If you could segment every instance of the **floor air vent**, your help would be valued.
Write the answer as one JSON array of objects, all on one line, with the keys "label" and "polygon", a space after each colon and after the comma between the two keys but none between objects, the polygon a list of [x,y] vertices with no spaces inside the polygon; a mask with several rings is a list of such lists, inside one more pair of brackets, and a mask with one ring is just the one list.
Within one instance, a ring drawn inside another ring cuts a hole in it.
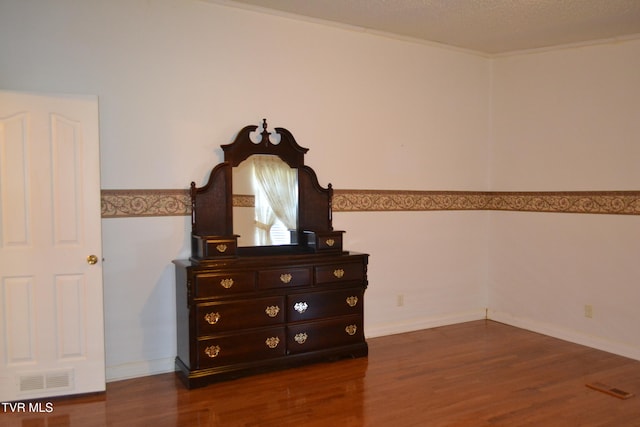
[{"label": "floor air vent", "polygon": [[46,389],[54,388],[67,388],[71,386],[71,371],[65,371],[63,372],[55,372],[46,374],[45,379]]},{"label": "floor air vent", "polygon": [[73,384],[73,379],[72,370],[68,370],[64,371],[56,371],[40,373],[34,373],[24,374],[19,376],[19,391],[25,393],[48,390],[59,390],[71,388]]},{"label": "floor air vent", "polygon": [[20,391],[23,392],[35,391],[44,389],[44,375],[33,374],[31,375],[24,375],[20,376]]},{"label": "floor air vent", "polygon": [[634,396],[634,394],[599,382],[594,383],[586,384],[587,387],[624,400],[630,398]]}]

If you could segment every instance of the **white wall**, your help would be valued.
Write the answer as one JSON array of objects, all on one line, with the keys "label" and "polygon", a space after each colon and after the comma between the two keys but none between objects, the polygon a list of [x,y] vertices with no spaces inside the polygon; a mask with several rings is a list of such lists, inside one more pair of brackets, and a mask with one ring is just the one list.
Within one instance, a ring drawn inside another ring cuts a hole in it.
[{"label": "white wall", "polygon": [[[638,335],[640,320],[637,304],[640,299],[640,264],[637,259],[640,252],[640,217],[631,216],[494,212],[491,217],[490,272],[488,286],[491,318],[528,329],[640,360],[640,339]],[[593,318],[585,318],[584,305],[593,306]]]},{"label": "white wall", "polygon": [[[495,59],[494,64],[493,116],[494,120],[491,166],[491,190],[545,191],[604,190],[639,190],[640,176],[640,40]],[[488,291],[492,318],[549,334],[640,359],[640,311],[636,308],[640,297],[640,217],[633,216],[492,212],[491,217]],[[584,317],[584,305],[593,305],[593,319]]]},{"label": "white wall", "polygon": [[[367,336],[378,336],[484,318],[487,305],[486,290],[488,212],[409,212],[397,213],[388,212],[384,213],[334,213],[334,228],[347,230],[345,237],[345,246],[352,250],[370,253],[369,272],[369,287],[366,294],[365,325]],[[397,302],[398,295],[403,295],[404,305],[399,308]]]},{"label": "white wall", "polygon": [[[469,54],[192,0],[49,0],[43,1],[3,0],[0,6],[0,88],[35,92],[98,94],[100,102],[102,185],[103,189],[186,188],[191,180],[203,185],[211,168],[222,158],[219,146],[230,142],[241,127],[268,119],[271,126],[288,127],[300,144],[310,149],[306,162],[317,171],[320,182],[342,189],[488,190],[487,157],[489,136],[490,60]],[[346,248],[371,253],[366,308],[366,334],[371,336],[484,317],[488,214],[483,212],[398,213],[336,213],[334,227],[346,230]],[[107,374],[110,380],[173,370],[175,342],[172,259],[188,256],[189,221],[187,217],[103,219]],[[404,294],[405,305],[397,308],[396,297]]]},{"label": "white wall", "polygon": [[491,148],[491,187],[493,191],[638,190],[640,145],[640,40],[622,42],[495,59],[493,63],[493,140]]}]

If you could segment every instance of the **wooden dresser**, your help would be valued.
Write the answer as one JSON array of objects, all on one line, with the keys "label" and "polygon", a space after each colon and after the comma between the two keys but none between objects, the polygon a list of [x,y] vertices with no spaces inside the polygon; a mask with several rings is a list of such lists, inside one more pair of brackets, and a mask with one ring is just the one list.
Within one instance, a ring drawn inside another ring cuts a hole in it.
[{"label": "wooden dresser", "polygon": [[[300,147],[286,129],[276,128],[281,140],[278,145],[270,144],[265,120],[263,125],[262,144],[256,144],[248,137],[258,126],[248,126],[241,130],[233,144],[223,146],[225,161],[214,168],[207,184],[201,188],[191,185],[192,210],[192,256],[187,260],[175,260],[176,278],[177,347],[176,367],[181,378],[189,389],[254,373],[340,358],[367,356],[368,350],[364,335],[363,305],[367,279],[368,254],[346,252],[342,248],[342,231],[334,231],[331,224],[331,186],[323,188],[319,185],[314,171],[303,164],[304,148]],[[296,229],[290,229],[291,243],[277,246],[239,247],[233,228],[232,167],[255,154],[277,155],[297,172],[298,199]]]},{"label": "wooden dresser", "polygon": [[271,368],[291,366],[302,363],[349,356],[366,356],[367,348],[363,331],[363,305],[366,286],[367,254],[318,255],[314,254],[280,257],[244,257],[216,263],[196,264],[190,261],[176,261],[177,287],[178,352],[177,365],[189,387],[203,385],[215,379],[226,379]]}]

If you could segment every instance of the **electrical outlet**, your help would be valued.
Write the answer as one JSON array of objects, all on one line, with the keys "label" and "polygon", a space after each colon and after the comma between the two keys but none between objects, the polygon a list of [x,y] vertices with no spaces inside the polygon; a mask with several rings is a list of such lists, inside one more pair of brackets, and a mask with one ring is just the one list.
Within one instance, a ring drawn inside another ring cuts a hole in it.
[{"label": "electrical outlet", "polygon": [[397,306],[400,307],[404,306],[404,295],[402,294],[398,294],[397,297]]},{"label": "electrical outlet", "polygon": [[593,318],[593,306],[589,304],[588,304],[584,306],[584,316],[587,318]]}]

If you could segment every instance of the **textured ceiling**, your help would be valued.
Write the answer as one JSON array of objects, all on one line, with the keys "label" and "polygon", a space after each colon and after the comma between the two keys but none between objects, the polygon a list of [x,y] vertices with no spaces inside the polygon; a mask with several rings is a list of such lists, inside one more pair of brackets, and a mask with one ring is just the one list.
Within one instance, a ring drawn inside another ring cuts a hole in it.
[{"label": "textured ceiling", "polygon": [[640,34],[640,0],[244,0],[222,1],[215,2],[239,6],[250,5],[264,11],[276,11],[358,27],[373,31],[439,43],[492,55],[518,51],[616,38],[625,38]]}]

